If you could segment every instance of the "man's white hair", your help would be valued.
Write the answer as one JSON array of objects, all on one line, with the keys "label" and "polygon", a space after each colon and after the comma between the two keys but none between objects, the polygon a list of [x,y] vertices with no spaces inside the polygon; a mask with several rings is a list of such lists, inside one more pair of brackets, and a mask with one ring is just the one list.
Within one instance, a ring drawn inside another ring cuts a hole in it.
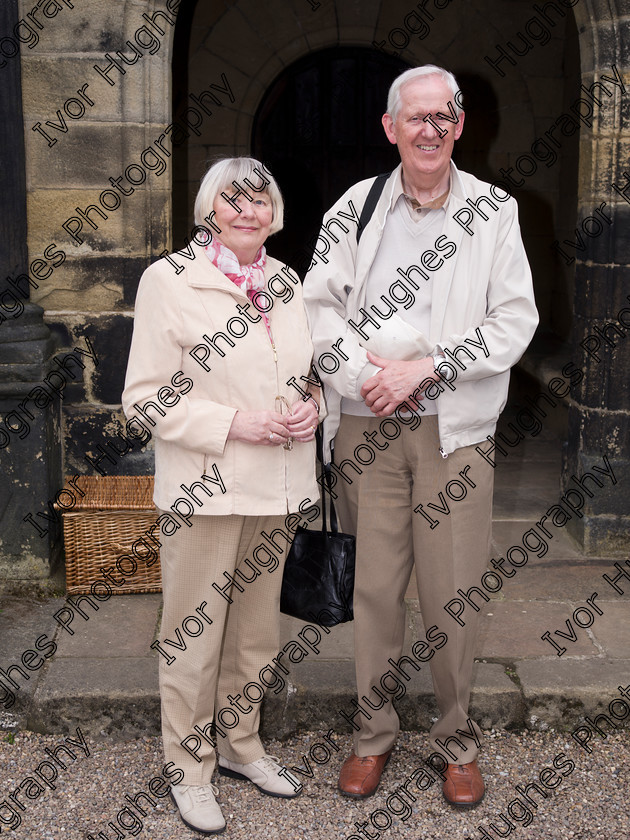
[{"label": "man's white hair", "polygon": [[436,75],[443,79],[449,87],[452,94],[454,108],[458,117],[463,111],[461,104],[461,93],[455,76],[447,70],[436,65],[428,64],[406,70],[394,80],[389,90],[387,104],[387,111],[395,123],[401,105],[401,88],[407,83],[426,76]]}]

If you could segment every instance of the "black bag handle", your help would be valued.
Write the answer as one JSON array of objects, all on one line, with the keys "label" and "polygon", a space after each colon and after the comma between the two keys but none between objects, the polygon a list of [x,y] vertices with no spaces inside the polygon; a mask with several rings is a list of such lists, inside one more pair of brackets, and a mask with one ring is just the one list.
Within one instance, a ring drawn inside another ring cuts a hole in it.
[{"label": "black bag handle", "polygon": [[332,500],[332,489],[330,471],[330,467],[325,465],[323,453],[323,420],[316,432],[316,446],[317,456],[320,460],[322,473],[322,481],[320,482],[322,510],[322,532],[327,540],[328,533],[327,528],[326,497],[324,487],[324,480],[326,483],[330,497],[330,516],[331,532],[338,533],[338,522],[336,512]]},{"label": "black bag handle", "polygon": [[377,176],[371,186],[362,209],[360,216],[356,234],[357,244],[359,243],[363,230],[371,218],[373,214],[379,199],[384,189],[385,183],[391,174],[391,171]]}]

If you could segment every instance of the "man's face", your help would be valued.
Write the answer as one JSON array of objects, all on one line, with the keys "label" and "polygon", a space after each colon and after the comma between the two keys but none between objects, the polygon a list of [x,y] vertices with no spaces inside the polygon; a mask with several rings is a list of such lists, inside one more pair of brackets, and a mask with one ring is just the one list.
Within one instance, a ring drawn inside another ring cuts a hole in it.
[{"label": "man's face", "polygon": [[[437,117],[438,112],[452,119],[456,104],[447,83],[438,75],[430,75],[406,83],[401,90],[401,106],[394,123],[388,113],[384,114],[382,121],[388,140],[393,144],[397,144],[405,173],[410,179],[434,176],[436,183],[448,172],[454,143],[460,136],[463,130],[464,114],[460,113],[458,121],[454,123]],[[423,119],[429,115],[440,131]],[[452,111],[448,109],[450,99]]]}]

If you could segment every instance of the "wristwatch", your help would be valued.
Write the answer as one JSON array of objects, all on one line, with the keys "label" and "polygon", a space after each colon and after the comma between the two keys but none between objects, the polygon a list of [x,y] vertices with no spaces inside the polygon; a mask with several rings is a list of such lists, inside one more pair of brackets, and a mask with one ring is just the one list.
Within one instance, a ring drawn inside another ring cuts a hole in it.
[{"label": "wristwatch", "polygon": [[436,345],[429,355],[430,355],[433,361],[434,371],[438,376],[446,381],[450,381],[454,376],[455,372],[450,365],[446,365],[442,370],[440,367],[446,364],[446,358],[440,346]]}]

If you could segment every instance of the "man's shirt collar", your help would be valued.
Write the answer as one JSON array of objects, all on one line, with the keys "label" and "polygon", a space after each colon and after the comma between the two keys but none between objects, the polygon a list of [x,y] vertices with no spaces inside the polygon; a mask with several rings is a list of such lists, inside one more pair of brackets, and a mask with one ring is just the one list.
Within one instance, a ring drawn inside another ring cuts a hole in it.
[{"label": "man's shirt collar", "polygon": [[402,165],[398,170],[393,188],[391,200],[390,209],[393,209],[397,201],[402,197],[413,216],[420,217],[426,215],[424,211],[442,208],[447,209],[452,190],[453,176],[452,167],[449,182],[449,188],[441,195],[424,204],[422,204],[414,197],[406,193],[403,186],[402,175]]}]

